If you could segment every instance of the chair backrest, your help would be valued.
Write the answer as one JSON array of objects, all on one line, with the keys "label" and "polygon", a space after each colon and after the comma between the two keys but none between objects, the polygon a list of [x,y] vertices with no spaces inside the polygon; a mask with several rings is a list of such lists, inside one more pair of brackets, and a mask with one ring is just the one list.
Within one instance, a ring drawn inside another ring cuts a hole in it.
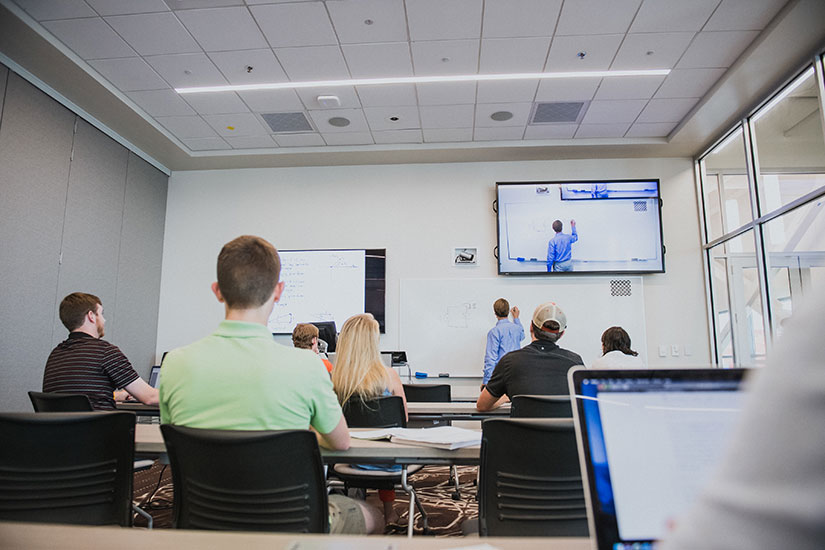
[{"label": "chair backrest", "polygon": [[[586,508],[573,421],[566,419],[502,419],[486,419],[482,424],[482,437],[479,490],[479,534],[486,536],[588,536]],[[516,441],[520,442],[517,448],[512,443]]]},{"label": "chair backrest", "polygon": [[94,410],[88,396],[81,394],[55,393],[49,393],[30,391],[28,393],[35,412],[90,412]]},{"label": "chair backrest", "polygon": [[131,526],[132,522],[132,503],[135,415],[130,412],[88,412],[80,413],[0,413],[0,520],[82,524]]},{"label": "chair backrest", "polygon": [[304,532],[323,533],[329,531],[327,501],[321,456],[315,435],[307,430],[261,431],[219,430],[198,429],[164,424],[161,428],[172,469],[174,492],[174,524],[176,528],[257,531]]},{"label": "chair backrest", "polygon": [[406,398],[408,402],[440,402],[442,403],[451,401],[451,386],[448,384],[430,384],[426,385],[412,384],[404,384],[403,387]]},{"label": "chair backrest", "polygon": [[356,396],[349,399],[342,408],[348,427],[353,428],[373,428],[406,427],[406,420],[403,405],[403,399],[399,396],[387,396],[365,401]]},{"label": "chair backrest", "polygon": [[528,395],[517,395],[512,398],[510,413],[511,418],[572,418],[572,409],[570,396]]}]

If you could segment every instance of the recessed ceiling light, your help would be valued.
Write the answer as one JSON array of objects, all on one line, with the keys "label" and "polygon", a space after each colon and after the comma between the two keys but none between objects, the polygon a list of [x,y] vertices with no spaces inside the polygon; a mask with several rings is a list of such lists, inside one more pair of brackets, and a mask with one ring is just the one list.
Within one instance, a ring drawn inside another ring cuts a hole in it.
[{"label": "recessed ceiling light", "polygon": [[328,120],[328,122],[331,126],[338,127],[345,127],[350,125],[350,120],[346,118],[342,117],[333,117]]},{"label": "recessed ceiling light", "polygon": [[509,120],[513,117],[513,113],[508,111],[498,111],[491,114],[490,118],[495,121],[505,121]]},{"label": "recessed ceiling light", "polygon": [[641,70],[572,71],[562,72],[527,73],[450,75],[354,79],[319,81],[280,82],[253,84],[176,88],[175,91],[181,94],[261,90],[314,88],[321,87],[334,87],[374,85],[464,82],[531,80],[585,78],[599,77],[603,78],[637,76],[665,76],[670,73],[670,69],[647,69]]}]

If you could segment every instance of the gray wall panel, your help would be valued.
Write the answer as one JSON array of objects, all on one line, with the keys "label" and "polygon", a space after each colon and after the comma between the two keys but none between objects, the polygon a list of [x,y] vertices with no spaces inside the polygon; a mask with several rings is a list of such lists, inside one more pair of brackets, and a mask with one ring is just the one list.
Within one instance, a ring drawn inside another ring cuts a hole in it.
[{"label": "gray wall panel", "polygon": [[56,306],[55,298],[58,278],[58,266],[69,172],[69,164],[75,115],[14,74],[9,74],[2,121],[0,125],[0,188],[2,192],[0,203],[0,286],[0,352],[0,407],[4,410],[32,410],[25,391],[40,388],[45,361],[51,349],[52,323]]},{"label": "gray wall panel", "polygon": [[[125,148],[83,120],[78,119],[69,179],[61,263],[57,291],[57,300],[70,293],[78,291],[94,294],[101,298],[105,311],[107,335],[117,323],[116,298],[117,270],[122,223],[128,153]],[[67,333],[55,311],[52,341],[55,345],[66,337]]]},{"label": "gray wall panel", "polygon": [[117,312],[118,320],[110,339],[119,346],[129,358],[140,375],[147,379],[152,364],[156,345],[162,256],[167,194],[168,177],[135,155],[130,153],[129,157],[120,259],[118,267],[117,290]]}]

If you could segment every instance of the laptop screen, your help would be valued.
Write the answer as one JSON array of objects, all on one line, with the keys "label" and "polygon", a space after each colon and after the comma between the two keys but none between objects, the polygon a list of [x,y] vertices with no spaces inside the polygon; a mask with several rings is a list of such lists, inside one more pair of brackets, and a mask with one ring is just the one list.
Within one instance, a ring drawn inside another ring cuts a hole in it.
[{"label": "laptop screen", "polygon": [[150,374],[149,381],[149,385],[154,388],[158,388],[159,378],[161,366],[153,366]]},{"label": "laptop screen", "polygon": [[627,371],[574,369],[569,374],[571,392],[576,396],[574,409],[583,470],[586,474],[589,500],[588,507],[591,535],[595,536],[598,550],[625,550],[650,548],[691,505],[721,457],[741,407],[743,369],[632,370]]}]

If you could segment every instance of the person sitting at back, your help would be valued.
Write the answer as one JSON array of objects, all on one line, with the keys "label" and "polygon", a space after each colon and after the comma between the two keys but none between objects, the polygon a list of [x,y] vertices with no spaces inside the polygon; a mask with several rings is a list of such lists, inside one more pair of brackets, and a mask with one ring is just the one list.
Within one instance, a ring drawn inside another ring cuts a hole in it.
[{"label": "person sitting at back", "polygon": [[[350,447],[349,431],[325,368],[317,355],[278,344],[267,329],[267,321],[283,290],[284,282],[279,282],[280,260],[276,249],[264,239],[252,236],[241,236],[226,244],[217,258],[217,282],[212,284],[212,291],[225,308],[225,319],[214,333],[190,345],[170,351],[163,363],[163,375],[160,379],[160,422],[205,429],[263,430],[313,429],[321,446],[344,451]],[[380,511],[365,504],[339,495],[329,495],[330,533],[357,533],[377,532],[381,528]]]},{"label": "person sitting at back", "polygon": [[[105,320],[101,301],[96,295],[77,292],[65,296],[59,307],[59,317],[70,333],[67,339],[59,344],[50,354],[46,363],[43,380],[43,392],[86,394],[95,410],[115,410],[115,396],[120,400],[126,399],[127,393],[147,405],[158,404],[158,391],[141,379],[125,356],[118,347],[102,339],[105,331]],[[122,387],[126,392],[115,392]]]},{"label": "person sitting at back", "polygon": [[559,306],[551,301],[538,306],[535,310],[530,328],[532,342],[523,348],[509,353],[503,357],[496,367],[491,378],[479,397],[476,406],[479,411],[488,411],[498,406],[505,396],[511,399],[516,395],[534,394],[545,395],[569,395],[567,372],[571,367],[584,364],[581,357],[574,352],[560,348],[556,343],[564,334],[567,327],[566,316]]},{"label": "person sitting at back", "polygon": [[[312,350],[314,353],[319,354],[318,342],[319,330],[316,326],[310,323],[297,323],[293,331],[292,336],[293,345],[295,348]],[[330,375],[334,366],[328,359],[321,357],[321,359]]]},{"label": "person sitting at back", "polygon": [[[381,362],[379,347],[379,324],[370,313],[364,313],[348,318],[343,325],[338,340],[336,351],[336,364],[332,374],[332,382],[340,403],[343,405],[352,398],[366,401],[380,397],[394,395],[401,396],[406,417],[407,404],[402,382],[397,372]],[[394,512],[393,503],[395,496],[395,490],[379,490],[379,497],[383,504],[385,523],[392,523],[398,519],[398,514]],[[367,470],[396,471],[402,467],[388,467],[369,465],[355,465],[356,467]]]},{"label": "person sitting at back", "polygon": [[609,369],[614,368],[637,369],[645,368],[644,364],[637,352],[631,349],[631,340],[628,334],[622,327],[614,326],[604,331],[601,338],[603,356],[595,360],[589,368],[596,369]]}]

